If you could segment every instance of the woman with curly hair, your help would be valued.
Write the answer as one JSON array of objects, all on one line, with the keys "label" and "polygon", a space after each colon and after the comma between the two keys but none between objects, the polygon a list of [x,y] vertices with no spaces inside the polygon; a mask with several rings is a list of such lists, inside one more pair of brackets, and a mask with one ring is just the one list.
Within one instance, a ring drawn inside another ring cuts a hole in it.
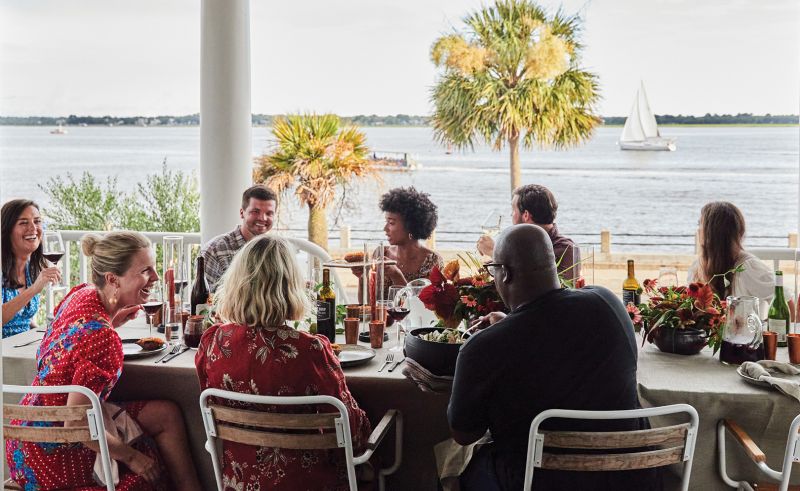
[{"label": "woman with curly hair", "polygon": [[418,192],[414,187],[393,189],[381,196],[380,207],[385,216],[384,231],[390,246],[384,249],[385,258],[397,261],[397,265],[387,266],[385,270],[386,278],[383,286],[402,285],[419,278],[427,278],[434,266],[442,268],[443,260],[439,254],[427,248],[421,241],[428,239],[432,234],[437,224],[437,207],[429,198],[429,194]]}]

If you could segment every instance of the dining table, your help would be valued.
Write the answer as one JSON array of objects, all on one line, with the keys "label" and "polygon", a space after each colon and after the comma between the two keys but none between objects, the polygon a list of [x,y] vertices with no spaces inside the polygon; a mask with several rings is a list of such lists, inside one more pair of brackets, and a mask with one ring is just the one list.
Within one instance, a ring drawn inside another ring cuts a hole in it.
[{"label": "dining table", "polygon": [[[648,344],[639,349],[637,381],[640,400],[643,406],[659,406],[681,403],[691,404],[699,414],[699,426],[690,481],[690,490],[731,490],[720,478],[718,467],[717,422],[723,419],[732,419],[747,432],[766,454],[768,463],[773,469],[780,470],[788,434],[789,425],[800,412],[800,402],[771,387],[756,385],[739,374],[736,365],[723,364],[708,346],[698,354],[688,356],[661,352],[656,346]],[[738,480],[769,482],[728,434],[726,440],[727,466],[729,477]],[[787,348],[778,347],[777,361],[788,362]],[[651,424],[655,426],[672,422],[667,418],[651,418]],[[680,475],[681,466],[673,466],[668,472]],[[800,476],[797,472],[792,480],[793,484],[800,483]],[[782,376],[800,381],[800,376]]]},{"label": "dining table", "polygon": [[[404,358],[403,353],[388,351],[398,342],[391,340],[375,351],[375,356],[359,365],[343,368],[348,387],[361,408],[365,410],[374,427],[388,409],[398,409],[404,420],[402,464],[396,472],[385,479],[388,490],[436,490],[438,481],[433,446],[449,437],[446,411],[450,394],[424,392],[413,382],[402,374],[405,362],[389,373],[388,368],[378,371],[390,352],[396,362]],[[166,363],[154,363],[161,356],[151,356],[125,360],[121,377],[110,395],[112,401],[146,400],[161,399],[173,401],[180,407],[183,414],[193,460],[197,467],[204,490],[209,491],[216,489],[212,462],[205,448],[206,437],[199,407],[200,388],[194,364],[195,350],[188,350]],[[30,385],[36,374],[36,353],[42,332],[29,331],[2,340],[3,366],[3,382],[7,384]],[[121,339],[137,339],[149,336],[148,327],[140,317],[117,329]],[[382,466],[388,467],[394,459],[394,431],[392,427],[376,453]],[[337,335],[337,342],[344,344],[344,335]],[[359,346],[369,347],[369,343],[358,342]],[[6,396],[6,403],[17,403]],[[31,342],[25,346],[14,347]]]}]

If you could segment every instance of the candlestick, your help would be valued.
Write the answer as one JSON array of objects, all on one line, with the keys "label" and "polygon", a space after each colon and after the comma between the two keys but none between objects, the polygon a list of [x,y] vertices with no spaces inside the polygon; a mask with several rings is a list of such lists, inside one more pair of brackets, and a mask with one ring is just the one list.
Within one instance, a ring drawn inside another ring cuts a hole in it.
[{"label": "candlestick", "polygon": [[175,305],[175,272],[173,268],[169,268],[165,271],[164,278],[167,287],[168,303],[170,309],[174,309]]}]

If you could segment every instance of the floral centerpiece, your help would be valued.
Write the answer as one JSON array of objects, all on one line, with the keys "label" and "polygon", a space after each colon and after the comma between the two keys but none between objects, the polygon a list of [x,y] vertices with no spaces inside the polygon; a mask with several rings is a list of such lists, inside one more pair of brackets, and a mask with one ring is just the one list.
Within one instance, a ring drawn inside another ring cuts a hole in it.
[{"label": "floral centerpiece", "polygon": [[[439,320],[439,325],[448,329],[455,329],[465,320],[470,320],[494,311],[507,311],[486,268],[472,254],[467,254],[447,263],[441,271],[435,266],[428,277],[431,283],[420,292],[419,297],[427,309],[433,311]],[[469,275],[461,278],[461,261],[469,268]]]},{"label": "floral centerpiece", "polygon": [[725,322],[726,302],[721,300],[707,283],[696,282],[683,286],[658,287],[657,280],[649,279],[643,282],[644,292],[649,295],[648,301],[637,306],[630,302],[626,307],[636,329],[644,331],[643,341],[654,343],[663,351],[684,354],[696,354],[706,345],[712,347],[715,354],[721,343],[721,329]]}]

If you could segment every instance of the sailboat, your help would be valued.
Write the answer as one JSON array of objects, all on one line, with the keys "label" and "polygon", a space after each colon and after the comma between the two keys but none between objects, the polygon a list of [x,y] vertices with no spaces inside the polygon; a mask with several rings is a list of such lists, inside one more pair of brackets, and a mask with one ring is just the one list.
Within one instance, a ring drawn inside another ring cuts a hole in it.
[{"label": "sailboat", "polygon": [[62,124],[59,124],[58,127],[50,131],[51,134],[63,135],[68,133],[66,129],[64,129]]},{"label": "sailboat", "polygon": [[618,143],[621,150],[645,150],[676,151],[675,139],[661,137],[654,115],[650,108],[643,83],[642,81],[629,116],[626,120],[621,137]]}]

